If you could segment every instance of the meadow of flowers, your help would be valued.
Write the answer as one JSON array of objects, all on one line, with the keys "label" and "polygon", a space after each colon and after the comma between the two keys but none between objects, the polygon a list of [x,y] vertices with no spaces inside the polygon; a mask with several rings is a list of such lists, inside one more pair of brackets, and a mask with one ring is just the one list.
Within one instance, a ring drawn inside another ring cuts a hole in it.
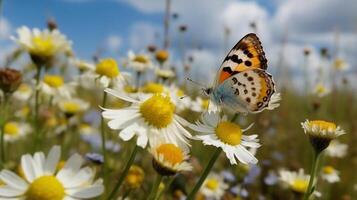
[{"label": "meadow of flowers", "polygon": [[[351,200],[357,198],[357,166],[356,147],[357,115],[356,97],[352,81],[345,78],[343,70],[349,65],[342,59],[327,56],[327,49],[321,48],[321,59],[339,75],[332,79],[335,83],[329,88],[319,82],[305,83],[306,89],[298,92],[283,85],[280,77],[274,77],[276,90],[267,107],[257,112],[247,112],[220,104],[214,106],[212,94],[208,93],[208,89],[189,79],[191,58],[183,62],[184,73],[177,73],[171,63],[175,54],[171,53],[164,38],[164,45],[155,44],[136,52],[131,51],[120,57],[94,57],[91,61],[78,58],[72,48],[77,42],[71,40],[71,36],[63,34],[54,20],[49,20],[46,28],[20,26],[11,38],[17,49],[6,56],[6,61],[0,70],[0,199],[9,200],[21,199],[32,200],[111,199],[210,199],[214,200],[247,199],[305,199],[336,199]],[[309,57],[310,49],[300,49],[305,58]],[[13,67],[17,60],[25,58],[21,66]],[[188,27],[180,26],[178,32],[185,32]]]}]

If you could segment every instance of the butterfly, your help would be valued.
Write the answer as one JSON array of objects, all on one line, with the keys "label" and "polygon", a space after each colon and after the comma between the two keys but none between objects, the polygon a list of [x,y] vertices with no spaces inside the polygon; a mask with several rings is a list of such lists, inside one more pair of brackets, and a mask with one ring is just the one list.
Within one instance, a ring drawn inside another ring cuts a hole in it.
[{"label": "butterfly", "polygon": [[256,34],[252,33],[249,33],[240,40],[230,51],[223,61],[217,74],[216,79],[212,88],[204,89],[204,93],[209,96],[213,105],[225,107],[235,112],[248,113],[257,113],[262,111],[265,109],[273,109],[280,105],[276,102],[280,100],[279,94],[276,94],[275,84],[271,75],[266,71],[267,67],[267,60],[260,41]]}]

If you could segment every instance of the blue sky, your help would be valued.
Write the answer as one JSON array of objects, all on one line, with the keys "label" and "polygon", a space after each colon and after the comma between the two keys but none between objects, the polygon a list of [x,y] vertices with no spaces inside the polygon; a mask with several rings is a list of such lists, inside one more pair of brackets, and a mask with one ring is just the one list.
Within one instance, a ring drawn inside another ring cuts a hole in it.
[{"label": "blue sky", "polygon": [[99,1],[77,2],[62,0],[5,0],[3,10],[3,16],[10,22],[13,27],[18,27],[24,25],[31,27],[36,27],[45,28],[45,22],[50,17],[54,17],[59,25],[61,32],[65,33],[71,40],[75,41],[74,47],[79,56],[86,57],[92,54],[97,48],[105,43],[105,39],[110,35],[117,35],[126,38],[129,33],[129,28],[134,22],[143,20],[154,23],[160,22],[162,18],[162,14],[147,14],[140,12],[126,3],[104,0]]}]

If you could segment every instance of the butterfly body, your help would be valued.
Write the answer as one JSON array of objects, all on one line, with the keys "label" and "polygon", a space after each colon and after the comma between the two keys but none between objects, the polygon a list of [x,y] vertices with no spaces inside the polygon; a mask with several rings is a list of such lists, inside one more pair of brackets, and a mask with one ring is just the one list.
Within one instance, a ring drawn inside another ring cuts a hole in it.
[{"label": "butterfly body", "polygon": [[272,98],[275,92],[275,84],[271,75],[265,71],[267,68],[267,61],[259,39],[255,34],[251,33],[242,38],[232,49],[225,58],[220,68],[213,88],[206,91],[210,97],[212,102],[218,106],[225,107],[236,112],[249,113],[254,113],[259,112],[265,109],[271,109],[277,106],[271,104],[280,99],[276,98]]}]

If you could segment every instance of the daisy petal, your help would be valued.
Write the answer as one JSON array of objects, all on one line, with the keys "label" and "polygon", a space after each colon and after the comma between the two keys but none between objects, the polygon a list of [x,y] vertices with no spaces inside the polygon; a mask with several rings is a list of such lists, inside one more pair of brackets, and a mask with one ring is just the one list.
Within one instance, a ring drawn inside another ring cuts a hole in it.
[{"label": "daisy petal", "polygon": [[[3,186],[1,187],[0,188],[0,197],[13,197],[17,197],[24,194],[27,191],[25,190],[20,190],[13,188],[9,186]],[[4,199],[2,198],[0,198],[2,199]],[[4,198],[5,199],[7,198]]]},{"label": "daisy petal", "polygon": [[94,185],[92,186],[87,187],[83,188],[73,189],[66,190],[66,194],[67,192],[71,197],[78,198],[92,198],[96,197],[100,195],[104,192],[104,186],[102,185]]},{"label": "daisy petal", "polygon": [[8,185],[13,188],[20,190],[26,191],[28,185],[24,180],[14,173],[10,171],[5,169],[0,172],[0,179],[7,185]]},{"label": "daisy petal", "polygon": [[51,148],[50,152],[49,152],[46,160],[44,166],[44,173],[49,174],[54,174],[55,171],[58,163],[60,159],[61,150],[60,146],[55,146]]},{"label": "daisy petal", "polygon": [[21,166],[23,170],[25,176],[28,181],[31,182],[36,178],[36,176],[32,162],[32,158],[31,157],[28,153],[27,155],[23,155],[21,159]]}]

